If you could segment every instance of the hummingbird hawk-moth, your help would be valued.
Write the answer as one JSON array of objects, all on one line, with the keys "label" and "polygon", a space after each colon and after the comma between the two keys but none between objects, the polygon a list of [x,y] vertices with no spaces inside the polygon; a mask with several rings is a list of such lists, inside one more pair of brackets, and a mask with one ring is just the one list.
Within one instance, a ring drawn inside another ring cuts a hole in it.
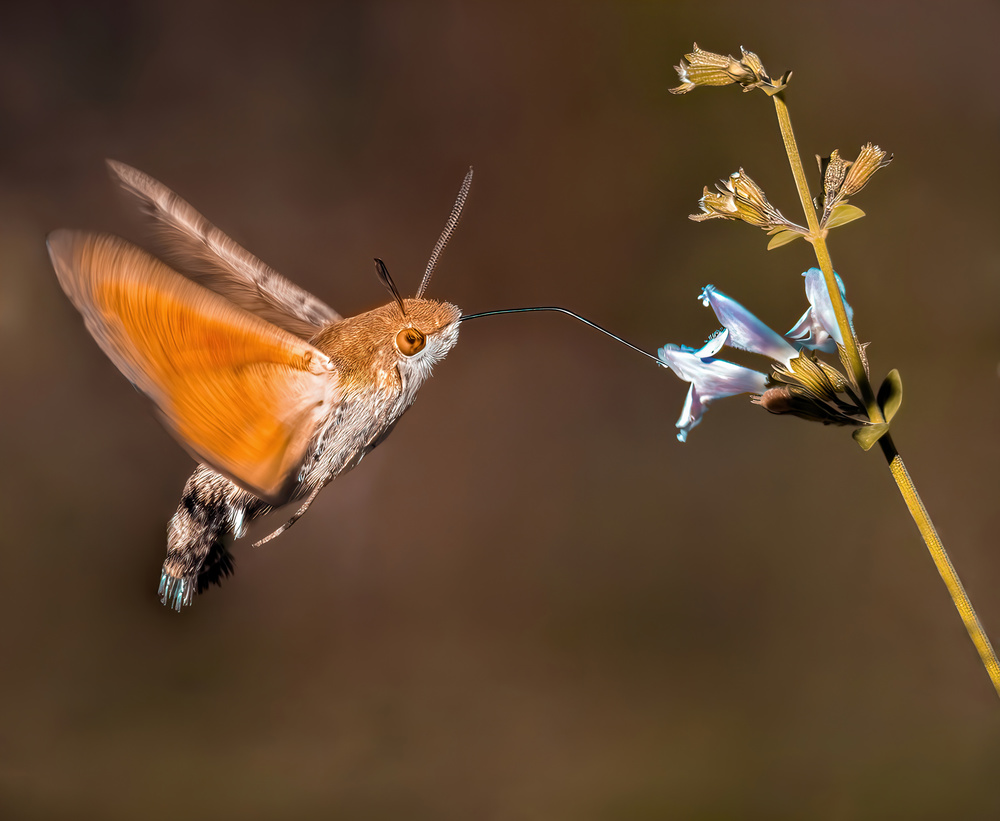
[{"label": "hummingbird hawk-moth", "polygon": [[324,486],[356,465],[393,430],[433,368],[457,342],[461,311],[452,304],[422,298],[432,271],[459,218],[471,182],[472,170],[468,172],[445,228],[436,245],[415,298],[401,299],[382,261],[376,260],[379,276],[395,298],[387,305],[347,319],[246,251],[160,182],[123,163],[108,161],[111,173],[151,220],[162,259],[117,236],[61,229],[48,236],[48,249],[58,280],[102,350],[132,383],[151,400],[165,426],[200,463],[185,485],[181,501],[168,526],[167,551],[158,592],[163,603],[178,610],[234,570],[226,540],[243,536],[250,520],[286,503],[301,503],[290,519],[262,542],[281,533],[303,514]]}]

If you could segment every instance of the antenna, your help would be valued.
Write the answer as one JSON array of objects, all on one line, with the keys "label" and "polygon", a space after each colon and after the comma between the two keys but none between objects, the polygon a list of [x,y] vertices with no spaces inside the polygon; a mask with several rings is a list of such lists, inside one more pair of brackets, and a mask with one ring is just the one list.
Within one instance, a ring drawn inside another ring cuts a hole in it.
[{"label": "antenna", "polygon": [[376,266],[377,274],[380,280],[383,284],[390,292],[396,301],[404,317],[406,316],[406,310],[402,299],[392,279],[384,262],[378,258],[374,259]]},{"label": "antenna", "polygon": [[454,205],[445,226],[432,252],[416,295],[418,299],[422,297],[430,280],[438,260],[458,224],[461,213],[470,189],[474,169],[470,167],[464,179]]}]

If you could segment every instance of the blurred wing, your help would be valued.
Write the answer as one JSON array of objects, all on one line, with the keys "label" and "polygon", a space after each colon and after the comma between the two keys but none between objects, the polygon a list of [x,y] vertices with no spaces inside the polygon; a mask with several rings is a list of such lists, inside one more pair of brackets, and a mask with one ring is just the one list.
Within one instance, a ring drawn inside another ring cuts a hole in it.
[{"label": "blurred wing", "polygon": [[182,273],[189,274],[204,286],[224,296],[233,303],[302,338],[309,339],[321,328],[342,319],[335,311],[318,299],[279,274],[215,227],[189,204],[165,186],[137,169],[116,161],[108,160],[109,168],[125,190],[139,201],[141,210],[151,219],[156,239],[164,259]]},{"label": "blurred wing", "polygon": [[47,247],[61,286],[84,317],[88,330],[117,367],[155,403],[167,426],[194,456],[272,504],[285,501],[318,425],[340,399],[336,372],[327,356],[304,341],[246,311],[180,275],[133,244],[112,236],[62,230],[50,234]]}]

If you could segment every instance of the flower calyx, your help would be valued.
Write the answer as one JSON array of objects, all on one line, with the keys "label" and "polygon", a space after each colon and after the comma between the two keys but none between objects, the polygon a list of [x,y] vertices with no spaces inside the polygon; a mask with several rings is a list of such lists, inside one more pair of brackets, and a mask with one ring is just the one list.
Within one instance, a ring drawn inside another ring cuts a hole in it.
[{"label": "flower calyx", "polygon": [[807,229],[788,220],[770,203],[761,187],[741,169],[715,185],[719,193],[710,191],[706,186],[698,204],[702,212],[688,217],[699,222],[716,218],[740,220],[766,231],[788,231],[797,234],[807,234]]},{"label": "flower calyx", "polygon": [[744,93],[759,88],[771,97],[786,87],[791,75],[790,71],[776,81],[771,79],[757,55],[741,47],[741,58],[737,59],[729,55],[723,55],[703,50],[695,43],[692,52],[685,55],[675,68],[681,81],[681,86],[669,89],[672,94],[681,94],[686,93],[700,86],[721,86],[737,83],[743,86]]},{"label": "flower calyx", "polygon": [[826,424],[861,426],[869,424],[865,408],[843,374],[835,368],[810,355],[803,353],[788,364],[774,363],[770,375],[772,386],[751,401],[774,414],[790,414],[801,418]]}]

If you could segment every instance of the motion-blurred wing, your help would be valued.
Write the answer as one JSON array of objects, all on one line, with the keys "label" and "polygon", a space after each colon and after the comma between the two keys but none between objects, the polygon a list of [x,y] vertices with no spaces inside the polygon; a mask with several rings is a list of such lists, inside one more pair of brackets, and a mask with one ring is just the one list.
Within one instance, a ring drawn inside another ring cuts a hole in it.
[{"label": "motion-blurred wing", "polygon": [[274,504],[286,501],[310,441],[323,418],[340,399],[337,376],[325,353],[180,275],[133,244],[113,236],[62,230],[50,234],[47,247],[61,285],[83,316],[89,331],[118,368],[155,403],[167,426],[194,456],[260,497]]},{"label": "motion-blurred wing", "polygon": [[165,186],[137,169],[117,161],[108,160],[109,169],[125,190],[137,199],[141,209],[151,220],[159,251],[168,263],[239,306],[304,339],[309,339],[321,328],[341,318],[335,311],[314,296],[283,277],[214,226],[189,204]]}]

